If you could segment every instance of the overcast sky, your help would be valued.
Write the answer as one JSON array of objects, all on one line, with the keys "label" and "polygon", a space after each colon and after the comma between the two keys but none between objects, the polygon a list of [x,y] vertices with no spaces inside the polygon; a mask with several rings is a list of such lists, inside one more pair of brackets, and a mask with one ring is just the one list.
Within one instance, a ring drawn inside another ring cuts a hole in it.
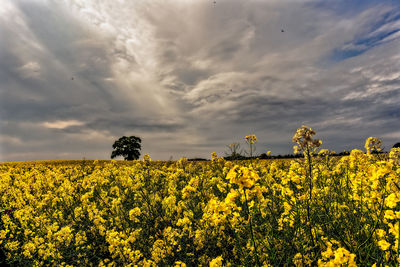
[{"label": "overcast sky", "polygon": [[315,129],[325,148],[340,151],[363,147],[365,139],[370,136],[381,138],[387,150],[400,139],[400,2],[380,0],[289,0],[195,0],[137,0],[133,1],[113,0],[0,0],[0,161],[56,159],[109,159],[114,141],[124,135],[142,137],[142,155],[148,152],[153,159],[178,159],[182,157],[209,157],[213,150],[223,156],[229,143],[238,142],[244,147],[244,135],[256,134],[259,140],[256,153],[262,153],[271,150],[273,154],[292,153],[292,136],[297,128],[305,124]]}]

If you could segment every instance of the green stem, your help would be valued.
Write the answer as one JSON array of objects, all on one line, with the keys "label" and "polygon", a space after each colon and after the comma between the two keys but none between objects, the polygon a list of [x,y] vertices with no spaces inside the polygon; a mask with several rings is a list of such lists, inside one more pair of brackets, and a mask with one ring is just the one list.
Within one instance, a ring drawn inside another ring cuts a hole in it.
[{"label": "green stem", "polygon": [[312,245],[313,248],[315,246],[314,237],[313,237],[311,221],[310,214],[310,207],[312,199],[313,180],[312,175],[312,163],[311,158],[309,145],[307,144],[306,150],[307,156],[308,165],[309,183],[309,198],[307,202],[307,214],[309,233],[311,237]]},{"label": "green stem", "polygon": [[240,245],[240,241],[237,234],[236,233],[235,229],[234,228],[230,222],[228,218],[227,219],[228,225],[233,233],[234,235],[237,246],[242,259],[244,259],[244,254],[242,250],[242,246]]},{"label": "green stem", "polygon": [[395,265],[400,266],[399,260],[400,244],[400,220],[397,220],[397,223],[399,231],[397,234],[397,253],[396,262],[397,264]]},{"label": "green stem", "polygon": [[252,241],[254,246],[255,254],[256,256],[257,266],[261,266],[259,259],[257,250],[257,246],[255,242],[254,236],[252,223],[252,219],[250,215],[249,210],[247,196],[245,188],[243,188],[244,192],[246,207],[247,212],[247,216],[249,220],[250,229]]}]

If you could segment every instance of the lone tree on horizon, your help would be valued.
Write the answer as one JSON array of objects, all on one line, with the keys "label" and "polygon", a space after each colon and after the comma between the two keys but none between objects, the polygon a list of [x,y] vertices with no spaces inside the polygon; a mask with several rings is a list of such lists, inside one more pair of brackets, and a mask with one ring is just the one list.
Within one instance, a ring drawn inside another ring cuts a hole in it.
[{"label": "lone tree on horizon", "polygon": [[112,152],[111,157],[112,159],[118,156],[123,156],[125,161],[126,160],[135,160],[139,159],[141,147],[141,138],[135,136],[131,136],[129,137],[123,136],[114,142],[113,146],[112,146],[114,150]]}]

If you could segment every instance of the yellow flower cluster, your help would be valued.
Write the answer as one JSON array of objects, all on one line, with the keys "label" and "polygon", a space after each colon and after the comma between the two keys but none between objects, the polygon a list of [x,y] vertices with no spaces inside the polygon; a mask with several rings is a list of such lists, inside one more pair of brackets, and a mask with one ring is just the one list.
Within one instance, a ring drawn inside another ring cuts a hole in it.
[{"label": "yellow flower cluster", "polygon": [[256,135],[253,134],[245,136],[245,140],[250,143],[253,144],[257,142],[257,139]]},{"label": "yellow flower cluster", "polygon": [[322,251],[323,259],[318,260],[318,266],[337,267],[343,266],[347,266],[352,267],[357,266],[355,259],[356,255],[349,252],[347,249],[340,247],[333,251],[331,247],[328,247],[327,251],[323,252]]},{"label": "yellow flower cluster", "polygon": [[[400,174],[397,151],[393,150],[387,159],[355,149],[347,157],[333,157],[329,150],[321,150],[321,154],[294,160],[274,160],[226,161],[214,153],[210,162],[192,162],[184,158],[175,162],[152,161],[148,155],[141,161],[128,162],[110,161],[64,161],[0,163],[0,253],[0,260],[13,265],[92,266],[199,266],[260,266],[372,266],[393,266],[399,264]],[[311,138],[316,133],[307,127],[302,127],[295,136],[295,142],[307,153],[322,143]],[[375,140],[368,143],[380,144]],[[248,137],[254,143],[256,138]]]},{"label": "yellow flower cluster", "polygon": [[368,137],[365,143],[365,148],[367,152],[368,155],[372,153],[370,152],[378,152],[382,150],[381,145],[382,147],[382,142],[376,137]]},{"label": "yellow flower cluster", "polygon": [[231,184],[235,184],[239,186],[240,189],[247,188],[251,188],[259,178],[258,174],[252,170],[246,167],[241,167],[237,165],[236,164],[229,172],[226,177],[226,179],[228,179]]},{"label": "yellow flower cluster", "polygon": [[297,144],[298,145],[293,147],[295,155],[296,154],[302,152],[308,154],[313,152],[313,148],[316,148],[322,145],[322,141],[318,139],[313,139],[313,137],[316,133],[314,130],[309,127],[305,125],[301,125],[303,126],[297,130],[294,135],[292,139],[292,142],[297,143]]},{"label": "yellow flower cluster", "polygon": [[393,148],[390,150],[389,157],[389,161],[393,164],[398,166],[399,164],[400,166],[400,148]]}]

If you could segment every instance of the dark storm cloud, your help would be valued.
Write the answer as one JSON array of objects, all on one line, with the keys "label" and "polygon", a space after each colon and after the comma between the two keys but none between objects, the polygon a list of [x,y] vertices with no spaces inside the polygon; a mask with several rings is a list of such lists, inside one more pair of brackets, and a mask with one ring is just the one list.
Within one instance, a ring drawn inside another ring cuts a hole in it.
[{"label": "dark storm cloud", "polygon": [[[105,50],[92,41],[90,41],[89,32],[83,27],[74,23],[73,19],[66,14],[55,5],[47,6],[33,2],[18,2],[16,8],[26,24],[26,28],[17,23],[10,21],[2,25],[7,37],[1,50],[2,58],[0,68],[7,80],[2,80],[2,103],[1,107],[3,116],[9,119],[41,121],[64,117],[69,111],[69,107],[80,106],[87,100],[96,102],[100,105],[109,105],[112,99],[105,88],[104,82],[98,80],[110,76],[109,64]],[[20,35],[25,31],[29,31],[29,37],[23,44],[19,44],[21,40]],[[36,69],[23,68],[30,64],[38,65]],[[80,114],[69,114],[74,117]]]},{"label": "dark storm cloud", "polygon": [[275,153],[290,153],[293,132],[304,123],[316,129],[325,146],[338,151],[362,146],[365,138],[372,135],[383,138],[386,148],[400,138],[400,132],[395,126],[399,117],[400,63],[399,50],[400,6],[394,1],[281,1],[220,1],[216,4],[205,1],[104,1],[16,1],[6,0],[0,7],[0,34],[7,37],[0,40],[0,160],[50,159],[55,158],[109,158],[111,142],[123,135],[137,135],[143,138],[143,153],[149,153],[155,159],[207,156],[213,151],[223,152],[229,143],[242,141],[245,134],[254,133],[259,137],[258,152],[262,153],[267,148]]}]

